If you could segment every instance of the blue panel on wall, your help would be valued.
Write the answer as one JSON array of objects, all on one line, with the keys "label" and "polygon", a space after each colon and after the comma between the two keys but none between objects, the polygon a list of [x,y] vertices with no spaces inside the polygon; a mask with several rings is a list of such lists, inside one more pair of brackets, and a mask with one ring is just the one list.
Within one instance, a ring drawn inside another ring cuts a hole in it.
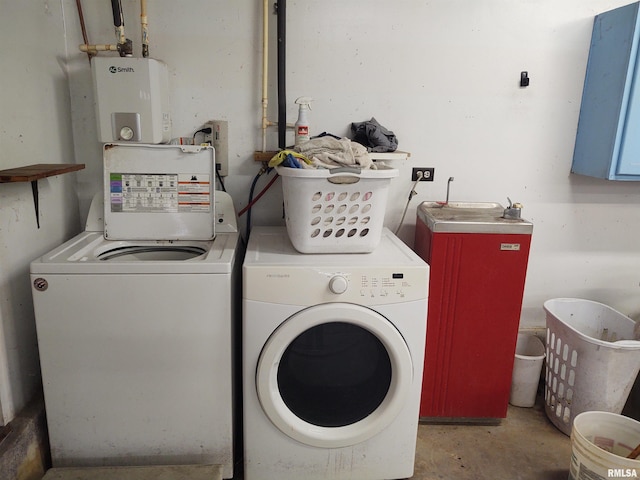
[{"label": "blue panel on wall", "polygon": [[640,125],[640,84],[634,89],[638,51],[638,37],[640,30],[638,26],[640,1],[596,16],[594,23],[575,146],[571,172],[615,180],[640,180],[640,138],[634,138],[633,131],[638,132]]},{"label": "blue panel on wall", "polygon": [[[635,175],[640,176],[640,77],[640,71],[638,59],[639,50],[638,47],[638,37],[634,39],[633,46],[629,64],[634,66],[632,78],[629,80],[630,84],[625,120],[620,140],[620,150],[617,170],[616,175]],[[640,33],[640,29],[636,28],[635,33],[635,38]]]}]

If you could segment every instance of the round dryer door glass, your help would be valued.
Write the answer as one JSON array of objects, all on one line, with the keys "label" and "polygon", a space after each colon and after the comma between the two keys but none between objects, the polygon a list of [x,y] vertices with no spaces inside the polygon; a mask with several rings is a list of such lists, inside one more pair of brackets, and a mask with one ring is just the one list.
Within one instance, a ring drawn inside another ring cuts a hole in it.
[{"label": "round dryer door glass", "polygon": [[322,323],[307,330],[294,339],[285,350],[279,363],[277,376],[279,392],[288,408],[300,418],[312,424],[325,427],[335,427],[349,425],[365,418],[378,408],[386,396],[391,382],[391,361],[384,345],[373,333],[360,326],[344,322]]},{"label": "round dryer door glass", "polygon": [[336,448],[356,444],[374,436],[390,424],[404,406],[413,380],[413,366],[407,345],[395,326],[386,318],[374,311],[359,305],[333,302],[308,308],[285,320],[272,334],[262,350],[257,368],[256,383],[259,400],[264,411],[274,425],[287,435],[303,443],[317,447]]}]

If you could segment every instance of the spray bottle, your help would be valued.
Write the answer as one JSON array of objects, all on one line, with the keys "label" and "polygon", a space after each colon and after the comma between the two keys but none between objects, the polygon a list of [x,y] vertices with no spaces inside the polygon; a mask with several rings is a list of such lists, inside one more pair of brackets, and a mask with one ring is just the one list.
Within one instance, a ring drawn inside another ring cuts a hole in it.
[{"label": "spray bottle", "polygon": [[308,110],[311,109],[310,105],[313,100],[311,97],[298,97],[294,102],[299,105],[298,119],[295,124],[295,145],[297,146],[304,142],[308,141],[310,139],[309,130]]}]

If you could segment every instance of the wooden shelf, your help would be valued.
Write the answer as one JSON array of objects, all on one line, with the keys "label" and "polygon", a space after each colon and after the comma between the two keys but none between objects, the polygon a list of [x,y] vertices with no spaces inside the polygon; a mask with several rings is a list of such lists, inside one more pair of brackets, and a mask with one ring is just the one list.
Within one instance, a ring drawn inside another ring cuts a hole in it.
[{"label": "wooden shelf", "polygon": [[72,172],[84,169],[86,164],[36,164],[10,169],[0,170],[0,183],[31,182],[32,191],[36,217],[37,227],[40,228],[39,215],[39,202],[38,185],[37,180],[48,177]]},{"label": "wooden shelf", "polygon": [[35,164],[27,166],[4,170],[0,170],[0,183],[32,182],[42,178],[68,173],[84,169],[86,164]]},{"label": "wooden shelf", "polygon": [[273,156],[277,154],[279,152],[277,151],[266,151],[268,152],[255,151],[254,154],[254,160],[258,162],[269,162]]}]

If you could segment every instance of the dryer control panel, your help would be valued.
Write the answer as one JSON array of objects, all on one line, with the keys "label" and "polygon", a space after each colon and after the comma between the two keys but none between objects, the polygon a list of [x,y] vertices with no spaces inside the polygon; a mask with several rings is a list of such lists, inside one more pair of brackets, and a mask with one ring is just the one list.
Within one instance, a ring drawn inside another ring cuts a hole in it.
[{"label": "dryer control panel", "polygon": [[328,302],[349,302],[367,306],[390,304],[427,299],[428,293],[429,265],[389,230],[384,228],[379,246],[372,253],[354,254],[301,254],[294,249],[284,227],[255,227],[252,231],[244,262],[243,278],[245,299],[286,305],[312,305]]},{"label": "dryer control panel", "polygon": [[394,269],[350,268],[301,268],[280,266],[276,268],[262,268],[253,272],[244,278],[246,298],[252,300],[293,305],[305,305],[335,301],[355,303],[365,305],[378,305],[426,299],[428,290],[428,264],[415,267],[399,267]]}]

